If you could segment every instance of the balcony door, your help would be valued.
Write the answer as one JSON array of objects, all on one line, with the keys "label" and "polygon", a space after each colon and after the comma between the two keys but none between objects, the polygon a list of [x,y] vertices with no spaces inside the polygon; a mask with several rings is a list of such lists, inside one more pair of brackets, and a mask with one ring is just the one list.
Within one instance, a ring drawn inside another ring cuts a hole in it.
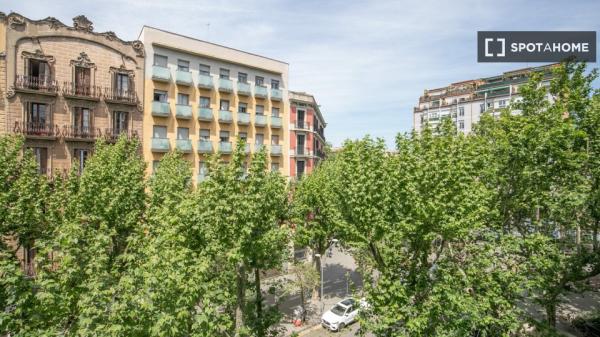
[{"label": "balcony door", "polygon": [[35,89],[44,88],[49,86],[50,76],[50,67],[48,62],[42,60],[36,59],[29,59],[28,77],[25,81],[30,89]]},{"label": "balcony door", "polygon": [[297,140],[296,153],[300,155],[304,154],[305,142],[305,135],[297,135]]},{"label": "balcony door", "polygon": [[27,115],[27,129],[39,129],[41,130],[46,128],[47,124],[49,124],[49,118],[46,104],[38,103],[30,103]]},{"label": "balcony door", "polygon": [[76,107],[73,112],[73,131],[77,134],[89,134],[91,131],[91,112],[89,108]]},{"label": "balcony door", "polygon": [[121,134],[122,133],[126,133],[128,129],[128,112],[122,111],[114,111],[113,114],[113,135],[117,136]]},{"label": "balcony door", "polygon": [[297,113],[297,127],[300,128],[304,128],[305,115],[305,111],[303,110],[298,110]]},{"label": "balcony door", "polygon": [[38,167],[38,172],[41,174],[46,174],[47,172],[48,149],[43,147],[33,147],[29,149],[31,149]]},{"label": "balcony door", "polygon": [[130,79],[128,74],[122,73],[115,73],[114,93],[114,95],[118,98],[126,98],[130,96]]},{"label": "balcony door", "polygon": [[84,95],[86,96],[91,94],[91,69],[86,67],[82,67],[76,66],[75,69],[75,93],[78,95]]},{"label": "balcony door", "polygon": [[302,160],[296,162],[296,174],[297,178],[301,178],[305,171],[305,162]]},{"label": "balcony door", "polygon": [[90,150],[86,149],[75,149],[74,152],[75,161],[78,166],[79,173],[83,172],[84,167],[88,157],[90,153]]}]

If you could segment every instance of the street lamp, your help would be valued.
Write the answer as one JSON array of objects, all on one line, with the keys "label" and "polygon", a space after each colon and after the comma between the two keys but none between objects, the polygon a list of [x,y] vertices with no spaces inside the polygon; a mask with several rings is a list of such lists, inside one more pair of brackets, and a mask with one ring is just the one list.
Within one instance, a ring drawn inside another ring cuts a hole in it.
[{"label": "street lamp", "polygon": [[[321,255],[321,254],[316,253],[318,254],[314,254],[315,257],[319,258],[320,266],[320,281],[321,285],[320,300],[323,301],[324,293],[324,284],[323,265],[324,265],[323,260],[324,260]],[[326,249],[324,250],[326,251],[334,244],[335,244],[340,240],[336,239],[332,239],[330,243]]]}]

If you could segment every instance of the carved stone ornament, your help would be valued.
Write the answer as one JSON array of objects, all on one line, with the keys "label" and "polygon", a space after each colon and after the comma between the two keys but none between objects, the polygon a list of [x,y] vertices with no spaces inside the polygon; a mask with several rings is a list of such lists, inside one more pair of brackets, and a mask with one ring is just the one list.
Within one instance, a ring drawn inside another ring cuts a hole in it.
[{"label": "carved stone ornament", "polygon": [[73,66],[76,66],[90,68],[96,68],[96,65],[93,63],[91,61],[87,54],[85,52],[81,52],[79,57],[75,60],[71,60],[70,64]]},{"label": "carved stone ornament", "polygon": [[117,73],[126,74],[132,79],[134,78],[135,74],[134,70],[130,70],[128,69],[123,65],[122,64],[119,68],[110,66],[109,71],[111,73]]},{"label": "carved stone ornament", "polygon": [[12,13],[14,14],[9,15],[8,24],[9,28],[13,29],[17,29],[15,28],[20,27],[25,26],[26,22],[25,17],[22,16],[18,14]]},{"label": "carved stone ornament", "polygon": [[137,40],[131,42],[132,47],[138,56],[143,57],[145,56],[144,47],[143,43],[141,41]]},{"label": "carved stone ornament", "polygon": [[26,51],[22,51],[22,57],[26,59],[32,58],[33,59],[43,60],[49,63],[49,64],[53,64],[55,62],[55,58],[54,56],[46,55],[39,49],[37,49],[34,53]]},{"label": "carved stone ornament", "polygon": [[105,37],[110,41],[113,41],[118,39],[117,34],[112,31],[108,31],[100,34],[104,36]]},{"label": "carved stone ornament", "polygon": [[56,30],[60,28],[66,27],[67,26],[54,17],[48,17],[45,19],[41,20],[41,21],[50,25],[50,28]]},{"label": "carved stone ornament", "polygon": [[87,17],[83,15],[80,15],[73,18],[73,27],[77,30],[81,30],[89,32],[93,32],[93,24]]},{"label": "carved stone ornament", "polygon": [[15,96],[15,92],[14,87],[10,87],[10,89],[9,87],[6,93],[6,96],[7,98],[11,98]]}]

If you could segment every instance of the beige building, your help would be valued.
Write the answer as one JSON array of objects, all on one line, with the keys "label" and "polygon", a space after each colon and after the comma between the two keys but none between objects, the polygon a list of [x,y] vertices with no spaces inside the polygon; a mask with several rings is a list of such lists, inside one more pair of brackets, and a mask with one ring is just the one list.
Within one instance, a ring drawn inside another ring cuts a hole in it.
[{"label": "beige building", "polygon": [[131,136],[140,135],[142,130],[142,111],[144,56],[144,47],[140,41],[123,41],[112,32],[97,33],[93,31],[93,24],[84,15],[73,18],[73,26],[68,26],[52,17],[40,20],[32,20],[16,13],[0,14],[0,89],[2,96],[0,100],[0,133],[20,133],[26,138],[26,146],[34,151],[42,173],[70,169],[72,162],[82,168],[93,147],[95,140],[104,136],[111,142],[120,134]]},{"label": "beige building", "polygon": [[288,156],[289,128],[288,124],[289,108],[287,93],[288,81],[288,64],[283,62],[146,26],[141,30],[140,39],[144,44],[146,56],[145,91],[143,130],[144,157],[150,164],[148,170],[149,175],[165,153],[175,148],[179,149],[192,164],[197,181],[204,179],[206,173],[207,155],[218,152],[224,160],[228,161],[238,139],[245,138],[247,142],[246,152],[250,153],[266,146],[269,153],[271,169],[287,174],[289,162],[283,159]]}]

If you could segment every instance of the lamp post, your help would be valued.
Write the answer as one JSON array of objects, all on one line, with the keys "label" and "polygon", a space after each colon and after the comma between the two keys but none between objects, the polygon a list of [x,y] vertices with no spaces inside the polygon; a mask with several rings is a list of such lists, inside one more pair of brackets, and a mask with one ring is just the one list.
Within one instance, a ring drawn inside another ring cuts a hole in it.
[{"label": "lamp post", "polygon": [[[321,287],[320,296],[320,300],[323,301],[324,293],[324,275],[323,268],[324,263],[322,255],[317,253],[313,255],[317,258],[319,258],[320,266],[320,289]],[[332,239],[330,243],[325,251],[327,251],[332,245],[337,243],[340,240],[336,239]]]}]

